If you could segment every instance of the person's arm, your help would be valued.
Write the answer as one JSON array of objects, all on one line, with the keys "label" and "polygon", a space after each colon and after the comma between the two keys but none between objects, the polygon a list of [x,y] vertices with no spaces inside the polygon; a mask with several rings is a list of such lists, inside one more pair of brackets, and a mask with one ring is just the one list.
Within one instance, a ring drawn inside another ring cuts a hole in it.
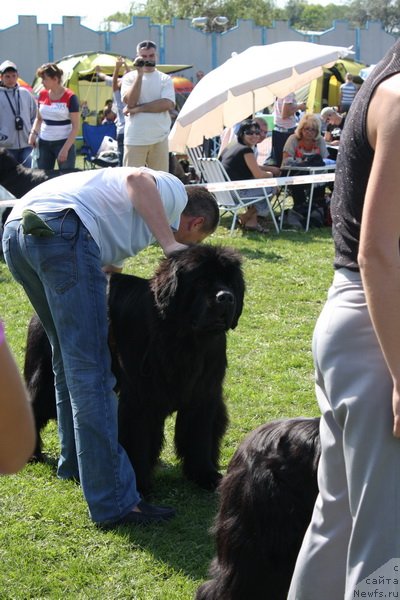
[{"label": "person's arm", "polygon": [[254,152],[251,152],[244,154],[244,160],[247,166],[251,172],[254,178],[269,178],[273,177],[272,172],[261,169],[257,162]]},{"label": "person's arm", "polygon": [[28,396],[17,366],[5,339],[3,326],[0,322],[0,474],[9,474],[17,472],[26,464],[33,452],[36,440],[34,422],[31,407],[28,400]]},{"label": "person's arm", "polygon": [[[370,315],[387,364],[393,380],[393,393],[392,402],[394,417],[393,434],[400,438],[400,320],[399,316],[400,296],[400,256],[399,249],[400,227],[400,204],[399,200],[400,182],[400,171],[398,167],[398,158],[400,151],[400,73],[380,84],[370,104],[367,117],[367,128],[369,141],[375,152],[364,203],[358,260]],[[382,119],[382,114],[391,114],[391,119]]]},{"label": "person's arm", "polygon": [[326,142],[324,138],[320,136],[319,141],[320,154],[322,158],[327,158],[329,154],[326,144]]},{"label": "person's arm", "polygon": [[142,112],[153,113],[157,113],[166,112],[173,109],[175,105],[171,100],[164,98],[159,99],[155,100],[145,103],[136,105],[132,107],[128,107],[126,111],[127,114],[136,114]]},{"label": "person's arm", "polygon": [[98,64],[95,68],[96,75],[98,79],[102,81],[106,81],[107,75],[101,71],[101,68]]},{"label": "person's arm", "polygon": [[280,168],[276,166],[263,164],[264,165],[259,165],[260,169],[265,173],[266,172],[271,173],[272,177],[279,177],[281,173],[281,172]]},{"label": "person's arm", "polygon": [[332,135],[330,131],[326,130],[324,136],[324,140],[328,143],[332,143]]},{"label": "person's arm", "polygon": [[36,147],[38,140],[41,126],[42,122],[42,119],[40,115],[39,109],[38,108],[36,115],[36,117],[33,123],[28,139],[28,144],[32,146],[32,147]]},{"label": "person's arm", "polygon": [[287,140],[284,146],[282,156],[282,166],[288,166],[296,164],[295,150],[297,145],[297,139],[293,133]]},{"label": "person's arm", "polygon": [[128,194],[136,211],[146,223],[162,248],[166,256],[177,250],[185,249],[186,246],[177,242],[176,241],[170,225],[168,222],[158,189],[152,176],[148,173],[139,170],[132,173],[127,176],[127,184]]},{"label": "person's arm", "polygon": [[125,64],[124,59],[120,56],[119,56],[116,61],[112,77],[112,88],[113,92],[114,92],[120,89],[120,85],[121,81],[119,75],[121,66]]},{"label": "person's arm", "polygon": [[284,101],[283,103],[281,115],[283,119],[286,119],[294,115],[298,110],[302,111],[306,109],[306,103],[286,102]]},{"label": "person's arm", "polygon": [[80,112],[73,112],[68,114],[71,120],[72,128],[70,133],[59,153],[57,158],[59,163],[66,161],[68,157],[68,153],[71,146],[75,143],[76,137],[78,133],[80,122]]},{"label": "person's arm", "polygon": [[142,83],[144,71],[143,67],[136,67],[136,76],[134,80],[127,90],[123,92],[124,94],[122,98],[123,102],[127,105],[127,109],[134,108],[137,104],[140,96]]}]

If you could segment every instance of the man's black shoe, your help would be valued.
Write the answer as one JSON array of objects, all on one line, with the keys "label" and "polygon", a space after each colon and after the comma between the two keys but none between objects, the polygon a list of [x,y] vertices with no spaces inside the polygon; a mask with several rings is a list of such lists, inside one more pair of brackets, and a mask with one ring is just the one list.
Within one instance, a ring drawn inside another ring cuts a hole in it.
[{"label": "man's black shoe", "polygon": [[120,526],[129,525],[148,525],[167,521],[174,517],[176,513],[175,509],[168,507],[158,506],[149,504],[142,500],[137,505],[140,511],[140,512],[133,510],[119,520],[111,522],[98,523],[97,526],[102,529],[109,530]]}]

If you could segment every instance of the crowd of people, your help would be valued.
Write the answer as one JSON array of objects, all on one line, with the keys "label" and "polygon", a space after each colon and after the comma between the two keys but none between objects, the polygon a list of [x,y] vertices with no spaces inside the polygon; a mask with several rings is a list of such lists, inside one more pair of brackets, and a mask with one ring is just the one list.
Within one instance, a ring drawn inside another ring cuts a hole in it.
[{"label": "crowd of people", "polygon": [[[346,119],[346,114],[340,114],[337,107],[325,107],[319,115],[305,112],[305,104],[297,102],[294,93],[282,98],[277,98],[274,105],[274,126],[271,137],[270,152],[260,161],[258,149],[269,134],[267,121],[262,114],[252,119],[247,119],[222,133],[219,157],[231,180],[241,180],[305,174],[295,169],[307,167],[323,167],[336,161],[341,135]],[[311,192],[311,184],[306,185],[292,185],[288,188],[293,200],[292,206],[285,215],[285,224],[296,229],[304,229]],[[329,183],[325,185],[315,185],[313,191],[314,223],[319,226],[330,224],[329,213],[329,206],[333,185]],[[260,202],[249,207],[239,220],[239,224],[246,231],[268,232],[268,228],[264,226],[266,214],[265,203]],[[239,190],[240,195],[244,198],[257,194],[264,195],[260,189]]]},{"label": "crowd of people", "polygon": [[[91,113],[87,100],[80,101],[76,94],[63,84],[63,70],[55,63],[47,63],[38,68],[36,74],[43,86],[36,100],[29,90],[18,84],[18,69],[14,62],[6,60],[0,66],[0,146],[8,149],[20,163],[28,167],[32,166],[32,150],[35,149],[35,167],[46,169],[74,169],[76,159],[76,140],[81,122],[86,120]],[[171,115],[175,109],[175,93],[172,77],[156,69],[157,57],[157,46],[152,40],[145,40],[137,45],[137,55],[134,63],[135,69],[130,69],[122,57],[117,58],[112,77],[101,72],[101,68],[96,67],[96,77],[112,87],[112,96],[97,115],[98,123],[115,123],[120,166],[144,166],[168,172],[169,166],[168,136],[171,126]]]}]

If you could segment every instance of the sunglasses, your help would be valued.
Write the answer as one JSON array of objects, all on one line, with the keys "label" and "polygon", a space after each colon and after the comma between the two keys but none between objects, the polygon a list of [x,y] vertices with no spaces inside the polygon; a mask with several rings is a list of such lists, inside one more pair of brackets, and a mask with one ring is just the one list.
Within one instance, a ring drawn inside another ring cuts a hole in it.
[{"label": "sunglasses", "polygon": [[312,127],[304,127],[303,130],[306,131],[314,132],[319,131],[316,128]]},{"label": "sunglasses", "polygon": [[248,130],[243,132],[245,133],[243,134],[248,135],[260,135],[260,131],[258,130]]}]

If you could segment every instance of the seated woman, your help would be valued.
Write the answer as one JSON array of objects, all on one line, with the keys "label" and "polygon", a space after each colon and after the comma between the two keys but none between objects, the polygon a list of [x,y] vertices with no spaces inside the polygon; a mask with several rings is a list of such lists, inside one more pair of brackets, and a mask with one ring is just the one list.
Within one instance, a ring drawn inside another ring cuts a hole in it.
[{"label": "seated woman", "polygon": [[[237,142],[227,147],[222,153],[220,159],[230,178],[235,181],[256,178],[267,178],[279,176],[280,172],[279,168],[271,166],[262,166],[258,165],[254,151],[255,147],[260,140],[260,128],[258,122],[251,120],[246,120],[241,123],[237,133]],[[258,220],[258,216],[263,217],[268,216],[268,207],[265,200],[248,207],[246,211],[240,218],[239,223],[246,231],[256,231],[262,233],[266,233],[266,229],[262,227]],[[261,189],[248,189],[239,191],[240,196],[243,198],[253,197],[258,195],[261,197],[265,195]]]},{"label": "seated woman", "polygon": [[[316,166],[316,162],[320,161],[321,166],[324,164],[323,159],[327,158],[328,153],[325,141],[321,135],[321,123],[319,118],[312,114],[305,114],[300,121],[294,133],[288,139],[285,144],[283,151],[283,156],[282,167],[291,167],[290,175],[295,175],[296,173],[292,168],[296,165],[303,166],[309,161],[310,166]],[[308,199],[310,195],[311,185],[298,185],[290,186],[290,191],[293,198],[293,210],[303,216],[307,215],[308,207]],[[313,205],[317,206],[323,204],[325,195],[325,185],[314,187]],[[304,175],[304,171],[297,174]]]},{"label": "seated woman", "polygon": [[325,141],[330,147],[328,148],[329,158],[336,160],[342,131],[345,124],[346,114],[340,114],[332,107],[326,107],[321,112],[321,118],[326,124],[326,130],[324,136]]}]

